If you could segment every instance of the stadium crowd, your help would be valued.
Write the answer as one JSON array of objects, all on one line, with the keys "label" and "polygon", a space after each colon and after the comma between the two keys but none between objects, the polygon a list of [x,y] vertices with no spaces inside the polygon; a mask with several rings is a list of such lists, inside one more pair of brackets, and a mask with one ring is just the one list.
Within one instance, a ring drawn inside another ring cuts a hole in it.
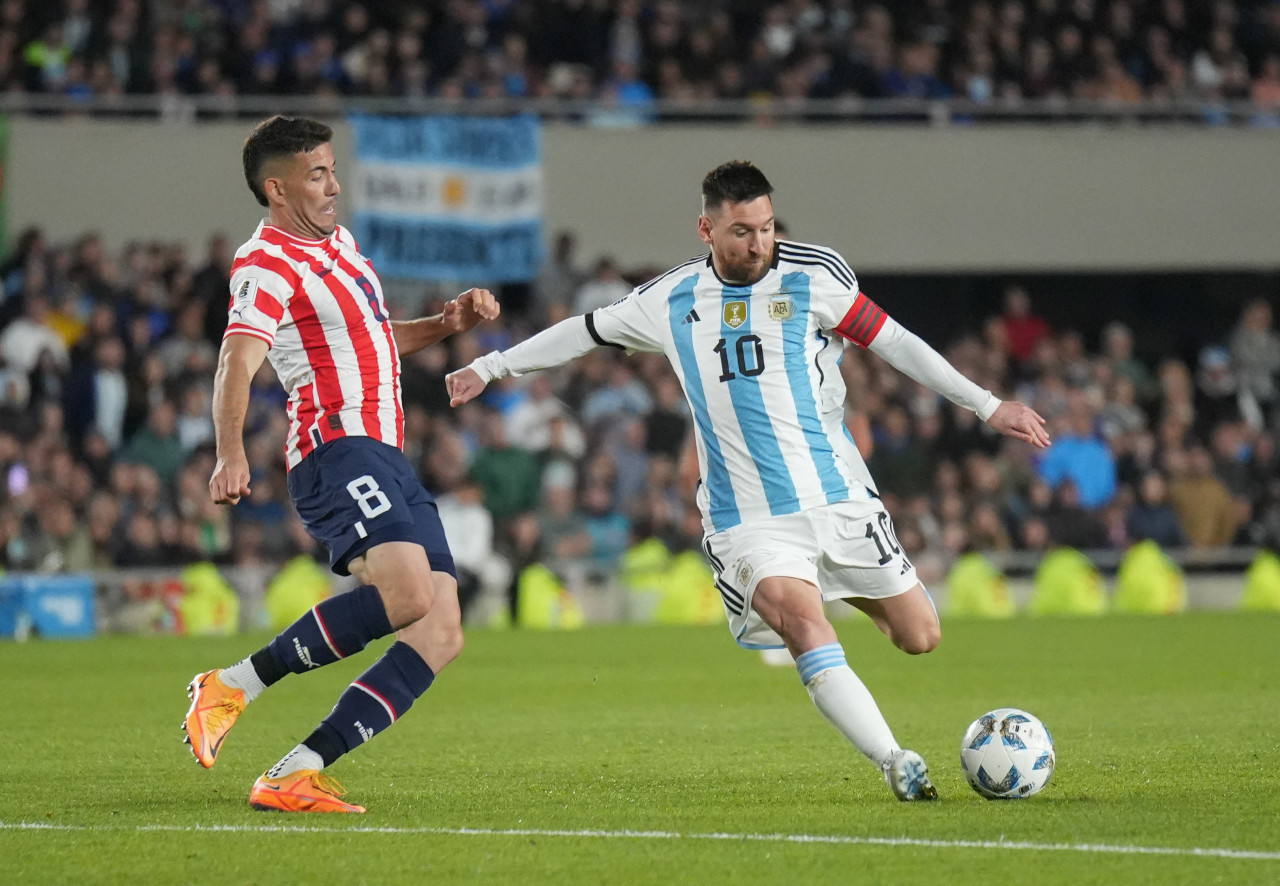
[{"label": "stadium crowd", "polygon": [[364,4],[323,0],[67,0],[52,4],[7,0],[0,1],[0,89],[88,98],[130,94],[203,95],[435,96],[445,98],[577,98],[640,107],[657,98],[684,101],[714,98],[965,98],[982,104],[1062,97],[1124,104],[1141,100],[1251,100],[1265,112],[1280,110],[1280,5],[1272,0],[915,0],[883,4],[855,0],[722,0],[692,4],[666,0],[440,0]]},{"label": "stadium crowd", "polygon": [[[1148,537],[1164,546],[1280,545],[1280,468],[1276,437],[1280,410],[1280,340],[1267,299],[1248,301],[1227,340],[1204,342],[1194,366],[1172,356],[1151,364],[1135,357],[1131,330],[1112,322],[1095,345],[1074,329],[1055,329],[1035,314],[1031,293],[1011,285],[1002,312],[943,346],[951,361],[985,386],[1033,405],[1048,421],[1055,445],[1042,456],[990,433],[984,424],[851,345],[842,366],[850,391],[850,412],[870,419],[872,469],[906,546],[926,581],[936,581],[963,551],[1043,550],[1058,546],[1120,549]],[[95,233],[58,245],[30,229],[0,268],[0,568],[52,572],[183,564],[204,559],[230,565],[271,564],[315,550],[289,503],[284,481],[285,395],[269,364],[255,377],[246,430],[253,494],[234,509],[211,505],[207,484],[213,465],[210,399],[217,349],[226,318],[230,245],[217,235],[199,260],[175,245],[134,243],[111,255]],[[607,258],[585,273],[574,260],[573,235],[561,233],[525,304],[515,301],[500,321],[408,357],[403,374],[407,454],[439,501],[461,567],[478,576],[499,552],[517,567],[540,561],[572,561],[607,574],[631,545],[655,537],[673,551],[698,549],[700,519],[678,471],[690,423],[678,383],[663,358],[600,349],[561,369],[496,383],[479,402],[451,411],[443,380],[448,371],[562,317],[608,304],[654,272],[623,275]]]}]

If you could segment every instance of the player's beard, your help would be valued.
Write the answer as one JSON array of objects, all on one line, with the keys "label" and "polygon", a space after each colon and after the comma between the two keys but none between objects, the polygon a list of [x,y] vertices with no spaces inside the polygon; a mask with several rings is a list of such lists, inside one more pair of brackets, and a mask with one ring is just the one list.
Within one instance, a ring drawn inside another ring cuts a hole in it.
[{"label": "player's beard", "polygon": [[754,264],[747,260],[732,264],[725,262],[724,275],[726,281],[743,286],[752,285],[764,277],[770,268],[768,262],[762,257],[758,264]]}]

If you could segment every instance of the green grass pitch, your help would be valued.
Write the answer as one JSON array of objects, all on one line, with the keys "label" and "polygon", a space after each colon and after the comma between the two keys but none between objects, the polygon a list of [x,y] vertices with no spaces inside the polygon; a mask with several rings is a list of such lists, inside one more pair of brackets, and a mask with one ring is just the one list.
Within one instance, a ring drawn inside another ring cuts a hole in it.
[{"label": "green grass pitch", "polygon": [[[250,707],[226,742],[216,768],[202,771],[180,741],[186,683],[197,670],[228,664],[261,645],[262,635],[224,639],[106,638],[84,643],[0,642],[0,883],[248,884],[535,883],[1280,883],[1280,616],[1198,613],[1173,617],[945,622],[943,645],[931,656],[906,657],[861,618],[837,625],[851,664],[875,694],[899,740],[925,754],[942,800],[935,804],[898,804],[875,771],[815,711],[791,668],[770,668],[733,644],[724,628],[600,627],[569,633],[471,632],[468,649],[401,723],[332,768],[365,816],[304,816],[255,813],[246,804],[251,782],[325,716],[341,689],[373,660],[380,646],[316,674],[289,678]],[[1006,704],[1040,715],[1055,735],[1059,765],[1047,789],[1027,801],[988,802],[969,790],[958,767],[959,738],[970,720]]]}]

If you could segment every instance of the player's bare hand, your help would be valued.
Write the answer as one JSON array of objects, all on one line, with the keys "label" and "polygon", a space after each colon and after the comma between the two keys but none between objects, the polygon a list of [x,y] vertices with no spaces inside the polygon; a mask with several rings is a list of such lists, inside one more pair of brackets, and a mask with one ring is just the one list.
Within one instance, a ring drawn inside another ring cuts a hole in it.
[{"label": "player's bare hand", "polygon": [[1031,408],[1018,401],[1004,401],[988,419],[988,424],[1001,433],[1029,443],[1038,448],[1046,448],[1052,443],[1045,427],[1045,420]]},{"label": "player's bare hand", "polygon": [[450,403],[451,407],[456,407],[473,399],[481,393],[487,385],[475,370],[469,367],[465,367],[447,375],[445,381],[447,391],[451,398]]},{"label": "player's bare hand", "polygon": [[246,458],[242,453],[228,458],[218,458],[209,485],[211,496],[215,503],[236,505],[242,497],[248,497],[250,493],[249,481],[251,472]]},{"label": "player's bare hand", "polygon": [[494,295],[488,289],[472,288],[445,304],[443,311],[443,322],[456,333],[468,331],[484,320],[494,320],[500,315],[500,307]]}]

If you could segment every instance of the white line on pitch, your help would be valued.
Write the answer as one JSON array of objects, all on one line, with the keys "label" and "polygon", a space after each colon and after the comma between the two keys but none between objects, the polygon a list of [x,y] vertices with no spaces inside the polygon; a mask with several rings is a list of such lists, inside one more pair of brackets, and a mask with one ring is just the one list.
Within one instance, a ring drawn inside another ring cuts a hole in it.
[{"label": "white line on pitch", "polygon": [[1166,847],[1078,843],[1039,843],[1023,841],[977,841],[841,835],[718,833],[686,833],[666,831],[458,828],[434,827],[338,827],[247,825],[166,825],[104,826],[74,825],[39,822],[0,822],[0,830],[152,832],[314,833],[329,834],[364,833],[403,835],[487,836],[504,837],[554,837],[655,840],[701,840],[846,845],[898,846],[950,849],[988,849],[1068,852],[1131,855],[1189,856],[1280,861],[1280,852],[1210,847]]}]

